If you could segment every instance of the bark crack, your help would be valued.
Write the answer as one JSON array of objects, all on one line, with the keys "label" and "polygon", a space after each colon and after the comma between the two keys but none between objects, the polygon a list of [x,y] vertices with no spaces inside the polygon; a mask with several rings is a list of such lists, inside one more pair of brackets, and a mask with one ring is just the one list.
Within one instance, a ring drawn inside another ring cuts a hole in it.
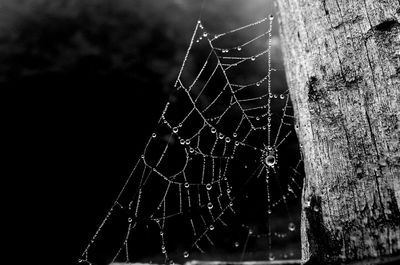
[{"label": "bark crack", "polygon": [[327,11],[326,2],[325,0],[323,2],[323,7],[325,11],[327,20],[332,30],[331,32],[335,45],[335,50],[337,54],[338,62],[339,60],[339,65],[342,77],[345,81],[345,77],[344,72],[342,66],[342,62],[340,58],[338,45],[337,42],[336,37],[334,33],[335,26],[334,28],[332,22],[328,9]]},{"label": "bark crack", "polygon": [[371,21],[368,13],[366,0],[362,1],[364,2],[364,7],[367,19],[369,23],[371,28],[373,28],[373,25]]},{"label": "bark crack", "polygon": [[[377,161],[379,161],[379,156],[378,149],[373,131],[370,119],[367,108],[366,104],[365,107],[365,113],[368,126],[371,135],[371,139],[375,149],[377,158]],[[377,187],[377,191],[381,208],[382,213],[385,218],[386,218],[386,215],[384,210],[385,208],[382,200],[382,196],[378,177],[375,172],[375,180]]]}]

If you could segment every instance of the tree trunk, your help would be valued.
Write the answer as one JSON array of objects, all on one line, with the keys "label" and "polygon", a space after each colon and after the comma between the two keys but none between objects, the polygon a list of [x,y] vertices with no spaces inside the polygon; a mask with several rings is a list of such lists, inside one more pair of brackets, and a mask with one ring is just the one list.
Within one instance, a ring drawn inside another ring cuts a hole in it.
[{"label": "tree trunk", "polygon": [[277,0],[281,25],[281,36],[288,82],[297,120],[297,134],[302,147],[306,176],[303,192],[302,227],[302,259],[310,263],[327,264],[364,260],[400,254],[400,103],[400,0],[338,0],[334,1],[318,0]]}]

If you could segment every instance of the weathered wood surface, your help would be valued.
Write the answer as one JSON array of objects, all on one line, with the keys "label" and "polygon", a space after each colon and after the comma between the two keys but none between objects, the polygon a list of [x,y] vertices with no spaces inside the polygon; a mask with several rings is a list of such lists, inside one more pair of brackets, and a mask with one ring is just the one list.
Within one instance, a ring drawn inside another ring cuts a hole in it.
[{"label": "weathered wood surface", "polygon": [[277,0],[280,20],[282,42],[287,78],[298,124],[297,132],[304,156],[306,176],[303,193],[302,232],[302,260],[322,264],[347,262],[400,254],[400,143],[400,0]]}]

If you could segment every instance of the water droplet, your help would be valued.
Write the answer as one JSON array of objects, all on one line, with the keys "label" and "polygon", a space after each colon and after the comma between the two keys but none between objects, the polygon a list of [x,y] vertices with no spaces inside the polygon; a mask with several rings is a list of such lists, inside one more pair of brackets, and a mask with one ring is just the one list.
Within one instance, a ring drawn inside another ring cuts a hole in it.
[{"label": "water droplet", "polygon": [[173,131],[172,129],[173,133],[177,133],[179,131],[178,127],[173,127]]},{"label": "water droplet", "polygon": [[143,155],[141,155],[141,158],[144,159],[146,157]]},{"label": "water droplet", "polygon": [[191,139],[187,139],[185,142],[186,145],[189,145],[191,141],[189,140]]},{"label": "water droplet", "polygon": [[183,139],[181,139],[180,142],[181,145],[184,145],[185,144],[185,140]]},{"label": "water droplet", "polygon": [[289,231],[293,232],[294,230],[295,232],[295,228],[296,228],[294,223],[292,222],[290,222],[288,226]]},{"label": "water droplet", "polygon": [[256,86],[260,86],[260,82],[258,82],[257,81]]},{"label": "water droplet", "polygon": [[317,205],[314,205],[313,209],[315,212],[319,212],[319,209]]},{"label": "water droplet", "polygon": [[274,18],[275,17],[271,14],[269,17],[270,20],[273,20]]},{"label": "water droplet", "polygon": [[164,245],[161,247],[161,251],[164,255],[166,253],[166,249]]},{"label": "water droplet", "polygon": [[255,57],[253,57],[255,56],[251,57],[251,61],[255,61]]},{"label": "water droplet", "polygon": [[235,143],[235,146],[238,146],[239,144],[239,142],[237,140]]},{"label": "water droplet", "polygon": [[241,47],[237,47],[237,50],[240,51],[243,49]]},{"label": "water droplet", "polygon": [[224,136],[221,132],[219,135],[219,139],[223,140],[222,139],[224,138]]},{"label": "water droplet", "polygon": [[188,258],[189,256],[189,254],[186,250],[183,254],[184,258]]},{"label": "water droplet", "polygon": [[203,34],[203,37],[207,37],[208,35],[207,31],[206,33],[205,31]]},{"label": "water droplet", "polygon": [[213,205],[210,201],[207,205],[208,209],[210,209],[210,211],[213,207]]},{"label": "water droplet", "polygon": [[194,152],[194,149],[191,147],[190,146],[189,152],[192,153]]},{"label": "water droplet", "polygon": [[273,97],[276,98],[278,97],[277,94],[274,94]]},{"label": "water droplet", "polygon": [[228,195],[229,194],[231,193],[231,189],[228,188],[227,191]]},{"label": "water droplet", "polygon": [[271,209],[267,209],[269,210],[267,211],[269,215],[272,214],[272,210]]},{"label": "water droplet", "polygon": [[206,186],[207,191],[208,190],[211,190],[212,188],[212,186],[209,182]]},{"label": "water droplet", "polygon": [[184,185],[185,188],[189,188],[190,184],[187,182],[185,182]]},{"label": "water droplet", "polygon": [[265,164],[271,167],[275,165],[276,161],[275,157],[271,155],[268,155],[265,159]]},{"label": "water droplet", "polygon": [[239,245],[239,242],[235,242],[234,245],[235,247],[239,247],[240,243]]},{"label": "water droplet", "polygon": [[254,231],[250,228],[248,231],[248,234],[251,235],[252,235]]},{"label": "water droplet", "polygon": [[129,217],[128,220],[129,224],[130,223],[132,222],[132,218]]},{"label": "water droplet", "polygon": [[163,236],[164,235],[163,231],[160,231],[160,235]]},{"label": "water droplet", "polygon": [[270,261],[276,260],[275,259],[275,257],[273,253],[269,253],[269,257],[268,257]]},{"label": "water droplet", "polygon": [[233,133],[233,137],[236,138],[237,137],[237,133]]},{"label": "water droplet", "polygon": [[216,228],[212,225],[210,225],[209,228],[211,231],[215,229]]},{"label": "water droplet", "polygon": [[280,97],[280,99],[284,99],[285,98],[284,94],[281,94]]},{"label": "water droplet", "polygon": [[225,138],[226,143],[232,142],[230,141],[232,140],[228,137]]},{"label": "water droplet", "polygon": [[211,133],[216,133],[216,130],[213,126],[211,129]]},{"label": "water droplet", "polygon": [[231,207],[233,206],[233,202],[231,201],[229,204],[230,208]]},{"label": "water droplet", "polygon": [[297,130],[299,129],[299,125],[297,123],[295,126],[296,131]]},{"label": "water droplet", "polygon": [[157,135],[154,133],[152,134],[152,138],[156,138]]}]

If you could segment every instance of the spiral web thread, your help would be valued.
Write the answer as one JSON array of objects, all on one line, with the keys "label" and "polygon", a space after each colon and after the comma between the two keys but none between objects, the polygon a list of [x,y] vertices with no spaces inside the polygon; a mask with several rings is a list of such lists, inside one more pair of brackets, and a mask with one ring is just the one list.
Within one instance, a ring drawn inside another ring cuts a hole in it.
[{"label": "spiral web thread", "polygon": [[[249,241],[252,237],[262,238],[266,257],[271,260],[275,258],[271,250],[272,239],[287,237],[287,232],[272,232],[270,219],[275,209],[283,209],[289,216],[289,232],[295,230],[288,208],[288,199],[298,199],[302,183],[302,158],[297,149],[293,149],[294,119],[288,91],[273,91],[271,77],[276,70],[272,66],[271,57],[273,16],[269,16],[251,24],[220,34],[210,34],[199,20],[196,25],[187,52],[175,83],[175,91],[164,109],[156,129],[147,142],[141,156],[109,211],[80,258],[79,263],[98,264],[95,260],[96,246],[106,226],[114,221],[121,232],[117,244],[106,262],[144,260],[149,253],[137,253],[140,244],[152,238],[147,248],[155,246],[157,250],[151,255],[159,255],[164,263],[170,263],[174,260],[204,253],[221,243],[221,235],[216,235],[216,231],[232,231],[238,225],[246,230],[240,259],[244,260]],[[253,191],[252,181],[258,187],[262,186],[262,207],[263,228],[255,229],[250,219],[246,219],[246,210],[241,214],[241,208]],[[264,74],[256,79],[248,80],[239,74],[243,67],[254,67],[258,64],[262,66]],[[294,165],[281,164],[280,158],[287,152],[295,152]],[[235,34],[249,31],[251,36],[245,41],[240,41]],[[239,222],[232,221],[237,215],[245,217]],[[197,49],[205,54],[199,55],[193,51]]]}]

